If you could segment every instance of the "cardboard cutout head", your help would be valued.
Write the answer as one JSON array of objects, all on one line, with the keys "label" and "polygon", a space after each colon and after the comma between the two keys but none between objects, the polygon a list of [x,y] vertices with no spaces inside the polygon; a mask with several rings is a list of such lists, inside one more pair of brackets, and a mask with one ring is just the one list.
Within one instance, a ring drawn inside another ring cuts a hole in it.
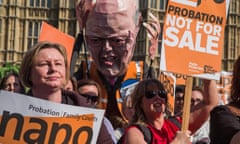
[{"label": "cardboard cutout head", "polygon": [[76,0],[76,8],[77,18],[79,22],[80,28],[81,30],[87,26],[90,30],[92,26],[109,26],[115,28],[115,32],[121,29],[128,28],[134,28],[135,26],[139,26],[140,13],[138,7],[138,0]]},{"label": "cardboard cutout head", "polygon": [[86,36],[86,40],[88,49],[95,63],[97,68],[101,73],[107,77],[115,77],[121,75],[126,72],[129,63],[132,58],[134,50],[137,33],[138,33],[140,24],[140,13],[138,10],[138,0],[81,0],[79,3],[77,0],[77,6],[76,10],[77,12],[77,16],[81,30],[85,28]]}]

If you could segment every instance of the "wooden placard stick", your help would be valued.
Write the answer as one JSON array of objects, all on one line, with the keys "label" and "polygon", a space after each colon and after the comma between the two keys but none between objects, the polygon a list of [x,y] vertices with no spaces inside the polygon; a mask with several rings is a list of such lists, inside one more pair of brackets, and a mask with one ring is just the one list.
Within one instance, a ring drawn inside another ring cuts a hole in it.
[{"label": "wooden placard stick", "polygon": [[193,78],[190,76],[188,76],[186,82],[185,92],[184,101],[183,111],[182,118],[182,131],[184,131],[188,130],[189,124],[190,112],[191,100],[192,86],[193,82]]}]

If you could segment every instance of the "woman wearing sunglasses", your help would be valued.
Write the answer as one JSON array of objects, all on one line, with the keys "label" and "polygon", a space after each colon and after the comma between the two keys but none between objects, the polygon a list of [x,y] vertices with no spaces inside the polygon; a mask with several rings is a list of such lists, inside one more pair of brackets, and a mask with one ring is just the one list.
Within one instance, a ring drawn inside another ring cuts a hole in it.
[{"label": "woman wearing sunglasses", "polygon": [[99,84],[92,80],[88,79],[85,79],[78,81],[77,88],[78,93],[82,96],[85,97],[86,103],[87,105],[85,106],[89,107],[96,108],[99,102],[99,99],[101,94],[101,90]]},{"label": "woman wearing sunglasses", "polygon": [[[83,79],[77,82],[77,91],[79,95],[85,98],[85,106],[87,107],[94,108],[98,108],[99,100],[99,99],[101,95],[101,89],[98,83],[92,80],[88,79]],[[116,143],[116,139],[114,135],[114,132],[113,127],[109,120],[105,117],[104,117],[102,125],[100,131],[97,141],[97,144],[112,144]]]},{"label": "woman wearing sunglasses", "polygon": [[[133,108],[135,112],[131,122],[131,125],[126,129],[124,138],[123,143],[130,144],[145,144],[146,142],[146,138],[141,129],[139,129],[139,125],[147,127],[150,131],[151,135],[150,142],[148,141],[147,143],[158,144],[190,144],[190,131],[195,132],[208,117],[211,109],[217,104],[218,100],[216,92],[209,92],[206,97],[205,103],[203,103],[190,114],[189,126],[190,130],[185,132],[180,132],[181,117],[175,117],[171,120],[166,118],[166,114],[167,104],[166,106],[167,99],[167,95],[161,82],[155,79],[148,79],[140,82],[136,87],[132,95],[132,100]],[[210,89],[215,90],[216,83],[211,81],[206,81],[206,92]]]}]

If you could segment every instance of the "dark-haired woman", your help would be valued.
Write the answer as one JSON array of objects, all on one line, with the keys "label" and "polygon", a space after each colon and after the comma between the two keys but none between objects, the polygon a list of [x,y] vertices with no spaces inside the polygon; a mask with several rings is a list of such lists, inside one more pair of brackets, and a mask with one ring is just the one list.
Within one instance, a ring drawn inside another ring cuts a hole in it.
[{"label": "dark-haired woman", "polygon": [[25,89],[19,78],[19,75],[15,72],[10,72],[6,74],[3,78],[0,84],[0,88],[1,90],[5,90],[9,91],[23,94],[25,93]]},{"label": "dark-haired woman", "polygon": [[[190,143],[190,132],[195,132],[208,117],[211,109],[216,106],[218,101],[217,96],[215,92],[210,92],[206,90],[209,93],[205,96],[206,100],[202,103],[190,114],[189,127],[189,131],[180,132],[179,124],[181,124],[181,118],[179,117],[168,119],[166,119],[165,115],[167,98],[167,94],[165,91],[161,82],[155,79],[147,79],[149,80],[144,80],[139,83],[136,87],[132,95],[133,108],[135,112],[130,126],[126,130],[124,139],[124,143],[130,144],[134,144],[138,143],[139,144],[146,143],[146,137],[144,140],[144,133],[140,130],[138,126],[141,125],[146,127],[150,130],[151,134],[151,139],[150,143],[155,144],[186,144]],[[205,81],[206,87],[210,89],[215,89],[216,83],[212,81]]]},{"label": "dark-haired woman", "polygon": [[210,136],[211,144],[240,144],[240,57],[238,57],[238,58],[235,62],[233,70],[232,84],[231,89],[231,95],[230,97],[231,99],[228,105],[222,105],[218,106],[211,111],[210,120]]}]

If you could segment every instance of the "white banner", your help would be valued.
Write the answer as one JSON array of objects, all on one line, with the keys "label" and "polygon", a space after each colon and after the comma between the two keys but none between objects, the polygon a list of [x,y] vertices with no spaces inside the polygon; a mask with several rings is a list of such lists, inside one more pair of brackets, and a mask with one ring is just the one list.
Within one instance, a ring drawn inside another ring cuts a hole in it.
[{"label": "white banner", "polygon": [[0,143],[14,144],[15,143],[49,143],[53,144],[66,143],[72,144],[76,143],[88,143],[95,144],[97,139],[100,128],[104,114],[104,110],[88,108],[56,103],[36,98],[6,91],[0,91],[0,95],[1,99],[0,104]]}]

